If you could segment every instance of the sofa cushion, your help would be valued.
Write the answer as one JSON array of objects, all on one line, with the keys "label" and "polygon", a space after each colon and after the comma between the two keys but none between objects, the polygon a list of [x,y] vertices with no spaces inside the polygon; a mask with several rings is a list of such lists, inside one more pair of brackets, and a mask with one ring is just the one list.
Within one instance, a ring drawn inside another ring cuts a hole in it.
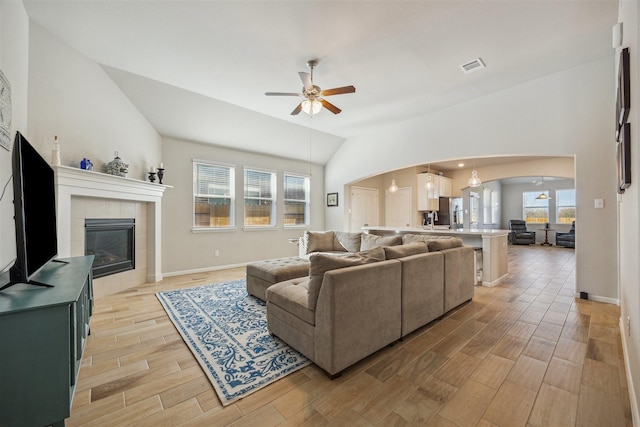
[{"label": "sofa cushion", "polygon": [[315,324],[315,315],[314,310],[309,308],[308,303],[308,297],[309,277],[293,279],[278,283],[268,288],[266,292],[266,297],[268,302],[277,305],[292,314],[310,324]]},{"label": "sofa cushion", "polygon": [[413,242],[405,245],[391,246],[384,246],[383,248],[385,252],[385,259],[389,260],[390,259],[402,258],[408,256],[423,253],[428,253],[428,248],[426,242]]},{"label": "sofa cushion", "polygon": [[453,248],[463,246],[463,242],[460,238],[449,236],[438,236],[422,234],[403,234],[403,243],[406,244],[418,241],[426,242],[428,247],[429,252],[434,251]]},{"label": "sofa cushion", "polygon": [[246,272],[247,276],[254,276],[272,284],[293,278],[307,276],[309,265],[308,261],[297,257],[282,258],[259,261],[249,263],[246,267]]},{"label": "sofa cushion", "polygon": [[459,238],[452,237],[448,239],[438,239],[427,242],[428,247],[430,252],[461,247],[463,246],[463,241]]},{"label": "sofa cushion", "polygon": [[411,234],[409,233],[402,236],[403,244],[406,244],[418,241],[427,242],[435,240],[448,239],[452,236],[439,236],[424,234]]},{"label": "sofa cushion", "polygon": [[303,238],[305,242],[306,253],[319,252],[330,251],[334,251],[334,246],[333,242],[334,238],[334,232],[332,231],[318,232],[320,231],[305,231]]},{"label": "sofa cushion", "polygon": [[361,245],[360,250],[362,251],[371,249],[376,247],[383,246],[393,246],[402,244],[402,235],[384,236],[380,236],[372,234],[365,234],[367,233],[361,235]]},{"label": "sofa cushion", "polygon": [[317,300],[322,284],[325,272],[332,270],[381,261],[385,261],[385,253],[383,247],[377,247],[372,249],[355,253],[343,255],[314,254],[310,256],[309,278],[308,291],[308,304],[309,309],[315,309]]},{"label": "sofa cushion", "polygon": [[361,245],[361,237],[362,233],[359,232],[355,233],[338,231],[334,231],[334,240],[333,245],[334,251],[338,251],[359,252]]}]

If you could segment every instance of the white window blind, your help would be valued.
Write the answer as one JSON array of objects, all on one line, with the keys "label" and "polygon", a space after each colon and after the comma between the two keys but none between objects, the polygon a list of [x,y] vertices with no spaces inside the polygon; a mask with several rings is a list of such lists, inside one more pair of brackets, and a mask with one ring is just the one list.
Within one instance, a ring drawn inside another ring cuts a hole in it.
[{"label": "white window blind", "polygon": [[194,161],[193,168],[193,194],[194,218],[193,227],[197,229],[210,228],[228,228],[234,226],[234,181],[235,167],[198,161]]},{"label": "white window blind", "polygon": [[284,174],[284,226],[300,226],[309,224],[309,195],[310,181],[310,177],[290,174]]},{"label": "white window blind", "polygon": [[254,226],[275,226],[276,210],[276,175],[274,172],[249,169],[244,169],[244,225],[249,227]]}]

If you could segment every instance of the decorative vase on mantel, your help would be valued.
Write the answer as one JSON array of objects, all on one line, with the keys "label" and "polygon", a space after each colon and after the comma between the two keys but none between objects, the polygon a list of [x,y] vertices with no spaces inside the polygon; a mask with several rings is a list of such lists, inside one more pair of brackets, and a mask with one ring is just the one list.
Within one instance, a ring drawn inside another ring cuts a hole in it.
[{"label": "decorative vase on mantel", "polygon": [[124,177],[127,178],[129,165],[125,163],[118,155],[117,151],[114,152],[115,158],[111,162],[107,163],[106,167],[107,169],[107,173],[113,175]]}]

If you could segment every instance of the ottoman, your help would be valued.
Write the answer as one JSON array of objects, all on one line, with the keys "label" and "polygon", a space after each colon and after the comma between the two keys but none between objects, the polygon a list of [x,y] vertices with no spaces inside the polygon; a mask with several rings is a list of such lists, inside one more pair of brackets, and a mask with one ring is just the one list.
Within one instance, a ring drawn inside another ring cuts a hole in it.
[{"label": "ottoman", "polygon": [[309,261],[305,259],[297,257],[290,257],[253,262],[246,265],[246,285],[248,293],[266,302],[266,289],[274,284],[296,278],[308,276],[309,272]]}]

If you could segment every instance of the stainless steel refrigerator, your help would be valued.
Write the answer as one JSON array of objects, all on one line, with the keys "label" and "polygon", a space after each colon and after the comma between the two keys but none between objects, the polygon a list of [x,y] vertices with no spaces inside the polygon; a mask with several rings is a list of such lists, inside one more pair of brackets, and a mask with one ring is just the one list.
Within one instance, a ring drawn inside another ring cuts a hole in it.
[{"label": "stainless steel refrigerator", "polygon": [[434,225],[447,225],[454,229],[463,227],[462,204],[462,198],[458,197],[451,198],[447,197],[439,197],[439,209],[437,212],[437,219],[434,223]]}]

